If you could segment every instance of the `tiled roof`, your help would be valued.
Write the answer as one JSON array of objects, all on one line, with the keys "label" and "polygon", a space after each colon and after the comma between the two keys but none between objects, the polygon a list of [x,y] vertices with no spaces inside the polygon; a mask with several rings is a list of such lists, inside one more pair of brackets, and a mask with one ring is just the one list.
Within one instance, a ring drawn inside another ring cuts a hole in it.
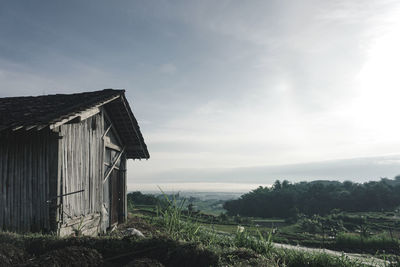
[{"label": "tiled roof", "polygon": [[125,97],[125,90],[104,89],[105,90],[72,94],[61,94],[37,96],[0,98],[0,131],[13,130],[11,131],[24,130],[39,130],[56,126],[66,120],[68,120],[80,113],[95,107],[99,107],[104,105],[110,116],[114,125],[127,147],[126,149],[128,158],[150,158],[137,122]]}]

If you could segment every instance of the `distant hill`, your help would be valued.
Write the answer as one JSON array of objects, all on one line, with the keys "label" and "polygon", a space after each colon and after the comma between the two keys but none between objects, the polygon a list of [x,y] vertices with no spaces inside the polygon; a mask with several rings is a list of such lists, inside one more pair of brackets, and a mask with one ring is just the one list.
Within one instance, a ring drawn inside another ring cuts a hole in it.
[{"label": "distant hill", "polygon": [[272,187],[260,187],[250,192],[243,195],[238,199],[225,202],[224,207],[228,212],[229,215],[238,215],[256,217],[281,217],[285,218],[297,216],[298,212],[310,215],[317,214],[326,214],[335,209],[339,209],[345,211],[387,211],[396,209],[400,204],[400,175],[394,179],[390,179],[384,178],[379,181],[374,181],[363,183],[354,183],[350,181],[341,182],[320,180],[309,182],[291,183],[285,180],[281,182],[277,180]]}]

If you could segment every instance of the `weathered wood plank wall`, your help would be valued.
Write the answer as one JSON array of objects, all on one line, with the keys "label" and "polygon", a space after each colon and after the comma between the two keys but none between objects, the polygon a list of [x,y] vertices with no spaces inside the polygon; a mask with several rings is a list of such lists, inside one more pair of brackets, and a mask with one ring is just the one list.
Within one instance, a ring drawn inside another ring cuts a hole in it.
[{"label": "weathered wood plank wall", "polygon": [[104,122],[102,112],[78,123],[67,124],[60,126],[60,134],[62,137],[60,147],[60,156],[59,160],[60,172],[60,184],[63,194],[84,190],[83,192],[66,196],[62,198],[62,206],[61,227],[67,225],[69,221],[73,220],[81,216],[97,213],[101,213],[103,197],[103,163],[104,145],[102,137],[104,132]]},{"label": "weathered wood plank wall", "polygon": [[[109,201],[109,196],[103,196],[103,185],[106,190],[109,181],[103,184],[104,174],[104,154],[105,146],[103,138],[104,132],[104,114],[101,112],[81,122],[65,124],[56,129],[55,132],[45,129],[41,131],[34,130],[30,131],[0,133],[0,230],[23,232],[51,231],[60,230],[59,233],[68,234],[76,227],[80,227],[79,221],[85,222],[87,232],[96,232],[93,227],[97,228],[103,232],[108,225],[108,214],[104,213],[103,203],[108,209]],[[122,204],[118,215],[123,216],[122,221],[126,218],[126,159],[124,155],[121,160],[119,183],[122,183]],[[82,190],[83,192],[60,197],[60,195],[76,192]]]},{"label": "weathered wood plank wall", "polygon": [[41,131],[32,130],[32,131],[7,132],[0,135],[0,229],[19,232],[26,232],[49,231],[50,227],[49,213],[50,207],[47,201],[54,195],[50,193],[50,186],[54,185],[53,180],[57,178],[57,161],[58,141],[55,135],[49,131],[45,130]]}]

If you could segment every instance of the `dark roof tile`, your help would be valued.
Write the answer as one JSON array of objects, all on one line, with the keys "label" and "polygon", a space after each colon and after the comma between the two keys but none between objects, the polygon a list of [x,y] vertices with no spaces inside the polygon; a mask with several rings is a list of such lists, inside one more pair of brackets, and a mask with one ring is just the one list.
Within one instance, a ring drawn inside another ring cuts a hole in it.
[{"label": "dark roof tile", "polygon": [[119,101],[115,100],[105,105],[105,107],[113,121],[115,118],[117,131],[127,128],[129,132],[120,134],[127,147],[141,147],[140,150],[133,151],[127,150],[127,154],[128,158],[149,158],[149,154],[138,124],[129,106],[124,94],[125,90],[105,89],[100,91],[88,92],[72,94],[63,94],[36,96],[12,97],[0,98],[0,131],[22,129],[41,129],[62,121],[79,112],[84,111],[103,104],[112,99],[119,96]]}]

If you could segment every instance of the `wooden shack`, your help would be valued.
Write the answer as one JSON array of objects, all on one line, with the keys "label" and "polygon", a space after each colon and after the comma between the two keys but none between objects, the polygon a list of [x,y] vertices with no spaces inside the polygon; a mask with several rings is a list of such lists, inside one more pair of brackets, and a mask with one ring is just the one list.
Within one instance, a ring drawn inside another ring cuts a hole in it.
[{"label": "wooden shack", "polygon": [[127,213],[126,190],[126,159],[149,159],[149,154],[138,124],[126,99],[124,90],[105,89],[106,90],[73,94],[61,94],[30,97],[14,97],[0,98],[0,230],[20,232],[52,232],[62,236],[76,233],[91,234],[103,233],[113,226],[126,220]]}]

